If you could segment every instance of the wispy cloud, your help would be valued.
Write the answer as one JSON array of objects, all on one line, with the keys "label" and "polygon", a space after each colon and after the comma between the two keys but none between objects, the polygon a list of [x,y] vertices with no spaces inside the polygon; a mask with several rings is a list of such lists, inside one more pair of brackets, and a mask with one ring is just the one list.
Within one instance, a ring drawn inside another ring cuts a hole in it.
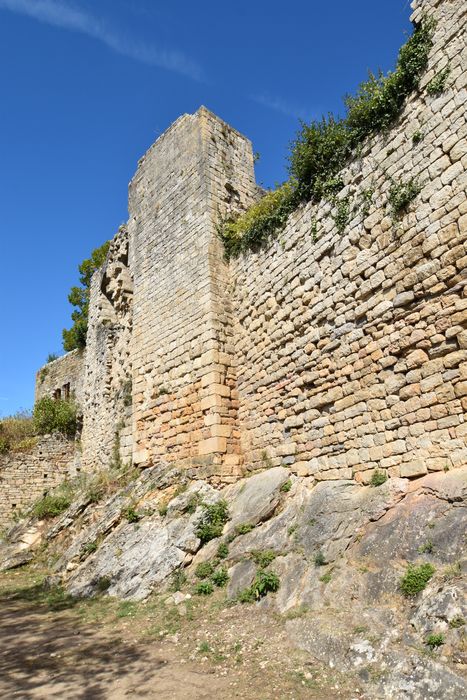
[{"label": "wispy cloud", "polygon": [[56,0],[0,0],[0,9],[7,10],[33,18],[41,22],[87,35],[103,43],[109,48],[116,52],[141,62],[181,74],[198,81],[203,79],[202,71],[199,65],[181,52],[177,50],[160,48],[154,45],[132,39],[124,36],[112,28],[104,21],[75,6]]},{"label": "wispy cloud", "polygon": [[252,95],[251,99],[257,103],[265,107],[273,110],[295,119],[308,120],[313,116],[310,110],[305,109],[292,104],[280,97],[271,95],[266,93],[260,93],[262,94]]}]

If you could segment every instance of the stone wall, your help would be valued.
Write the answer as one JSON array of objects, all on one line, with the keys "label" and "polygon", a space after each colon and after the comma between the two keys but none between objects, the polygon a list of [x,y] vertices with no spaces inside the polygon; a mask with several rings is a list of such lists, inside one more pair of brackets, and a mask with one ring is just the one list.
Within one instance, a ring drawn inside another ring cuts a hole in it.
[{"label": "stone wall", "polygon": [[[411,96],[399,121],[389,133],[374,138],[342,173],[345,184],[338,200],[348,197],[350,216],[344,231],[339,234],[334,219],[338,208],[326,203],[301,207],[290,218],[281,238],[257,253],[249,253],[229,265],[235,286],[233,304],[241,445],[246,467],[253,469],[283,462],[299,474],[312,474],[318,479],[352,478],[367,482],[375,467],[386,469],[390,475],[415,476],[434,470],[448,469],[467,463],[467,331],[466,270],[467,266],[466,129],[465,2],[423,2],[423,8],[438,19],[428,70],[421,83],[421,93]],[[402,217],[393,214],[387,198],[392,183],[407,183],[412,177],[421,183],[422,190]],[[449,61],[451,69],[447,89],[438,97],[429,97],[423,88]]]},{"label": "stone wall", "polygon": [[59,358],[44,365],[36,374],[35,395],[35,402],[45,396],[55,396],[61,398],[66,398],[73,395],[79,405],[82,399],[83,367],[83,356],[80,351],[74,350]]},{"label": "stone wall", "polygon": [[132,444],[131,434],[132,396],[132,368],[130,350],[132,327],[133,281],[129,265],[129,240],[127,228],[122,226],[111,243],[105,264],[93,277],[91,287],[87,341],[85,356],[82,405],[84,418],[81,438],[83,459],[82,468],[89,471],[108,466],[111,461],[131,462]]},{"label": "stone wall", "polygon": [[12,521],[14,515],[30,505],[67,477],[75,475],[75,443],[56,435],[42,437],[33,449],[23,452],[17,452],[0,455],[0,529],[7,527]]},{"label": "stone wall", "polygon": [[196,467],[196,473],[235,478],[240,462],[234,370],[230,361],[233,353],[231,314],[228,296],[228,271],[215,229],[220,217],[245,208],[258,193],[254,180],[252,148],[249,141],[206,109],[202,107],[195,115],[183,115],[157,141],[140,162],[138,170],[130,185],[128,228],[131,242],[130,266],[135,280],[133,315],[132,357],[133,365],[133,434],[135,445],[133,456],[135,463],[146,466],[161,458]]},{"label": "stone wall", "polygon": [[[92,279],[88,335],[81,384],[74,379],[83,410],[83,468],[93,470],[118,459],[146,467],[161,460],[176,461],[194,476],[233,481],[243,472],[282,463],[319,479],[352,478],[367,481],[377,466],[392,475],[412,476],[457,466],[467,461],[466,398],[466,160],[466,69],[463,45],[467,9],[461,0],[429,0],[415,3],[414,19],[420,20],[422,10],[438,19],[427,72],[391,131],[372,138],[342,173],[345,186],[335,203],[307,204],[293,213],[278,240],[227,264],[216,230],[221,219],[245,210],[260,194],[254,180],[252,146],[248,140],[202,106],[195,114],[181,116],[145,154],[129,187],[129,220],[114,237],[106,263]],[[68,382],[65,369],[77,363],[70,376],[79,376],[78,355],[72,353],[46,367],[37,391],[52,393]],[[403,188],[412,181],[420,184],[420,193],[400,215],[391,210],[389,194],[394,184]],[[430,98],[425,89],[431,79],[450,64],[447,90]],[[336,219],[348,210],[348,219],[340,231]]]}]

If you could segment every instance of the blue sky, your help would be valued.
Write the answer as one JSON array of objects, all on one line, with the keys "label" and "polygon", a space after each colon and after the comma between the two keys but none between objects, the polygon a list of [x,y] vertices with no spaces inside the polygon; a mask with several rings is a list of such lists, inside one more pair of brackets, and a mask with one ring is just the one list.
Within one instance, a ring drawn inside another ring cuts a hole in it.
[{"label": "blue sky", "polygon": [[254,148],[261,156],[257,166],[257,180],[267,187],[286,178],[286,150],[298,127],[298,121],[342,110],[342,96],[353,91],[369,70],[391,69],[410,29],[408,0],[333,0],[290,0],[286,3],[273,0],[238,0],[234,3],[142,0],[0,0],[0,174],[2,265],[0,296],[2,303],[2,336],[0,344],[0,417],[33,405],[34,374],[50,352],[61,352],[61,330],[70,324],[69,288],[77,282],[77,265],[97,246],[112,237],[127,215],[127,185],[142,154],[180,113],[194,112],[202,103],[252,139]]}]

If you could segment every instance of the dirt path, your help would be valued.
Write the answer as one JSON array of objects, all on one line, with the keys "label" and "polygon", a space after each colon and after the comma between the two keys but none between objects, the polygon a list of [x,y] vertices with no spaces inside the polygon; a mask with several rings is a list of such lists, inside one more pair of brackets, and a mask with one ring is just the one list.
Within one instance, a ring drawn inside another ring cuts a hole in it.
[{"label": "dirt path", "polygon": [[167,604],[167,595],[139,604],[117,601],[106,596],[84,601],[63,597],[63,592],[51,592],[26,571],[0,575],[0,698],[30,700],[55,698],[59,700],[118,700],[133,698],[161,700],[244,699],[255,700],[358,700],[361,696],[353,679],[341,676],[315,663],[310,657],[291,647],[285,632],[283,620],[254,606],[226,606],[222,591],[217,598],[195,599],[178,606]]},{"label": "dirt path", "polygon": [[0,614],[0,696],[4,698],[39,699],[45,698],[94,700],[107,699],[118,700],[129,697],[146,698],[214,698],[219,692],[225,697],[228,690],[228,679],[216,677],[191,665],[181,664],[167,653],[169,649],[162,651],[159,644],[130,643],[90,625],[84,625],[66,613],[45,612],[24,604],[13,603],[9,605],[3,604]]}]

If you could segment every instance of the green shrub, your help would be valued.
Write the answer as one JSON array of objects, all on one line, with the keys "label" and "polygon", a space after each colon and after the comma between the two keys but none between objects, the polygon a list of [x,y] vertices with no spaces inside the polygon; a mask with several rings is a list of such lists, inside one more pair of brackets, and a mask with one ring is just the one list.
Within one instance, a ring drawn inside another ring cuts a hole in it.
[{"label": "green shrub", "polygon": [[427,646],[428,646],[433,650],[444,644],[445,640],[443,634],[433,634],[429,635],[425,642]]},{"label": "green shrub", "polygon": [[173,592],[177,592],[181,590],[187,581],[187,577],[185,573],[182,569],[177,569],[172,575],[169,590]]},{"label": "green shrub", "polygon": [[422,130],[418,129],[413,133],[412,137],[412,141],[415,145],[419,143],[423,140],[424,136],[424,132]]},{"label": "green shrub", "polygon": [[330,582],[332,577],[331,574],[332,573],[327,573],[320,577],[320,581],[326,584]]},{"label": "green shrub", "polygon": [[317,567],[325,565],[326,561],[324,555],[321,551],[318,551],[314,558],[314,563]]},{"label": "green shrub", "polygon": [[375,469],[370,480],[370,485],[374,487],[377,487],[385,483],[388,479],[387,474],[384,470]]},{"label": "green shrub", "polygon": [[335,206],[336,208],[334,218],[334,223],[335,221],[337,231],[341,234],[343,234],[347,225],[349,221],[350,213],[350,197],[347,196],[340,200],[335,200]]},{"label": "green shrub", "polygon": [[106,591],[110,588],[112,582],[110,577],[108,576],[102,576],[98,579],[97,584],[97,588],[98,592],[102,593]]},{"label": "green shrub", "polygon": [[426,87],[426,91],[428,95],[432,96],[436,96],[440,94],[445,91],[448,77],[449,77],[451,70],[449,64],[446,68],[438,72],[429,82]]},{"label": "green shrub", "polygon": [[59,357],[59,355],[55,353],[49,353],[46,359],[46,364],[48,364],[58,359]]},{"label": "green shrub", "polygon": [[465,619],[461,616],[456,616],[449,621],[449,627],[452,629],[456,629],[461,627],[465,625]]},{"label": "green shrub", "polygon": [[388,201],[390,205],[392,214],[396,218],[400,218],[407,210],[409,204],[420,192],[422,188],[421,184],[413,177],[406,182],[393,182],[389,190]]},{"label": "green shrub", "polygon": [[292,185],[289,183],[285,183],[275,190],[270,191],[254,204],[242,215],[235,220],[223,221],[219,228],[219,235],[224,244],[227,257],[236,256],[244,250],[257,249],[268,240],[272,233],[278,234],[284,227],[289,214],[295,207],[297,203]]},{"label": "green shrub", "polygon": [[56,517],[65,511],[71,505],[71,497],[64,494],[49,494],[45,496],[34,505],[32,509],[32,515],[40,519],[47,519]]},{"label": "green shrub", "polygon": [[121,515],[130,523],[137,523],[141,518],[140,514],[138,514],[138,513],[133,506],[129,506],[123,509],[122,508]]},{"label": "green shrub", "polygon": [[235,530],[238,535],[242,535],[247,534],[253,530],[254,529],[254,525],[250,523],[241,523],[235,527]]},{"label": "green shrub", "polygon": [[215,570],[211,576],[210,579],[215,586],[220,587],[224,587],[227,583],[229,579],[228,573],[226,567],[221,567]]},{"label": "green shrub", "polygon": [[256,551],[252,552],[252,557],[256,564],[262,569],[267,568],[276,557],[278,555],[272,550],[264,550],[260,551]]},{"label": "green shrub", "polygon": [[280,490],[281,492],[286,493],[290,491],[292,487],[292,481],[289,479],[281,485]]},{"label": "green shrub", "polygon": [[201,581],[196,585],[194,590],[195,594],[200,595],[208,595],[212,594],[214,589],[213,585],[210,581],[204,580],[205,581]]},{"label": "green shrub", "polygon": [[86,344],[91,279],[94,272],[104,264],[110,245],[110,241],[107,241],[101,246],[92,251],[91,257],[85,260],[79,265],[80,283],[81,286],[75,286],[71,288],[68,299],[72,306],[76,307],[71,316],[74,325],[69,329],[64,329],[62,333],[63,337],[63,346],[65,351],[70,351],[76,349],[83,349]]},{"label": "green shrub", "polygon": [[435,572],[435,568],[429,563],[425,563],[417,566],[410,564],[405,574],[400,581],[400,588],[403,594],[409,597],[413,597],[423,590]]},{"label": "green shrub", "polygon": [[196,535],[200,539],[202,544],[204,544],[213,539],[220,536],[222,533],[223,528],[229,517],[228,510],[228,506],[226,500],[222,500],[210,505],[204,505],[204,512],[202,518],[195,531]]},{"label": "green shrub", "polygon": [[229,552],[229,548],[226,542],[221,542],[218,547],[217,552],[217,557],[220,559],[224,559],[228,557]]},{"label": "green shrub", "polygon": [[86,543],[82,545],[81,550],[83,554],[88,555],[95,552],[97,550],[98,546],[98,545],[97,541],[92,541]]},{"label": "green shrub", "polygon": [[418,552],[421,554],[425,553],[429,554],[433,553],[434,549],[434,545],[432,541],[433,540],[427,540],[427,542],[426,542],[418,548]]},{"label": "green shrub", "polygon": [[237,599],[242,603],[253,602],[262,598],[270,592],[276,592],[280,586],[280,580],[277,574],[271,570],[261,569],[257,573],[251,587],[247,588],[240,592]]},{"label": "green shrub", "polygon": [[35,430],[39,434],[43,434],[59,432],[69,437],[74,436],[76,432],[77,422],[76,423],[77,413],[76,407],[73,401],[62,399],[54,399],[48,396],[45,396],[35,403],[33,414],[33,418]]},{"label": "green shrub", "polygon": [[195,575],[197,578],[204,579],[209,578],[213,573],[213,565],[209,562],[202,562],[198,564],[195,570]]}]

